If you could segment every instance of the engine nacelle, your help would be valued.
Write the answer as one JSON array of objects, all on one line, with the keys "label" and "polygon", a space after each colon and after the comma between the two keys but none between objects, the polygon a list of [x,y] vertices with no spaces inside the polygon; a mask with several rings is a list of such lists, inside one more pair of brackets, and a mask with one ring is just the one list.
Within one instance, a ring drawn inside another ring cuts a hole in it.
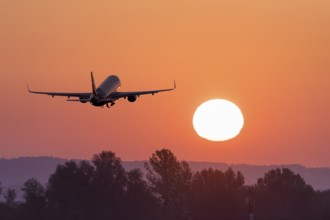
[{"label": "engine nacelle", "polygon": [[80,97],[79,99],[81,103],[87,103],[87,101],[83,98]]},{"label": "engine nacelle", "polygon": [[136,96],[128,96],[127,98],[129,102],[135,102],[137,98]]}]

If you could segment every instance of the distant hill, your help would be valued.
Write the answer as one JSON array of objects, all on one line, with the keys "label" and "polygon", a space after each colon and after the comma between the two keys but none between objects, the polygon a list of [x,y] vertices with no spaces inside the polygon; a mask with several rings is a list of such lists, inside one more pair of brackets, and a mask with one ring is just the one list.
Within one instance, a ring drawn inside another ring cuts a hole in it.
[{"label": "distant hill", "polygon": [[[216,162],[201,162],[189,161],[190,166],[192,170],[197,171],[204,169],[211,168],[222,170],[226,170],[230,167],[235,171],[241,171],[245,178],[245,185],[252,185],[256,183],[258,178],[263,177],[266,172],[272,169],[286,167],[284,168],[288,168],[294,172],[300,174],[306,182],[306,183],[311,185],[315,190],[325,190],[330,189],[330,168],[307,168],[301,165],[296,164],[286,165],[276,165],[262,166],[258,165],[236,164],[231,164]],[[135,168],[145,169],[143,168],[144,161],[137,161],[133,162],[131,161],[129,162],[123,162],[125,168],[128,170]]]},{"label": "distant hill", "polygon": [[[19,197],[21,197],[21,193],[19,191],[25,181],[32,177],[37,179],[42,183],[47,183],[49,177],[55,170],[57,165],[65,163],[67,160],[59,158],[47,157],[19,157],[21,158],[7,159],[0,159],[0,181],[4,189],[7,189],[8,187],[16,189]],[[291,169],[293,172],[298,173],[303,177],[307,184],[310,184],[315,190],[323,190],[330,189],[330,168],[309,168],[299,165],[279,165],[263,166],[239,164],[231,164],[212,162],[199,162],[189,161],[192,170],[196,171],[211,167],[215,169],[225,170],[229,167],[236,171],[241,171],[245,178],[246,185],[251,185],[256,183],[257,179],[264,176],[265,173],[271,169],[285,167]],[[127,171],[136,168],[144,169],[144,161],[124,161],[123,165]]]},{"label": "distant hill", "polygon": [[193,170],[199,170],[210,167],[217,169],[224,170],[230,167],[236,171],[241,171],[245,178],[245,185],[252,185],[256,183],[258,178],[263,177],[266,172],[272,169],[279,168],[284,168],[282,167],[288,168],[294,172],[300,174],[306,182],[308,184],[312,186],[316,190],[325,190],[330,189],[330,167],[326,168],[307,168],[301,165],[296,164],[286,165],[277,165],[261,166],[257,165],[237,164],[216,163],[204,162],[190,162],[190,165]]},{"label": "distant hill", "polygon": [[7,159],[0,159],[0,180],[3,186],[7,186],[24,183],[27,180],[32,177],[38,179],[42,183],[46,183],[50,174],[54,173],[55,169],[58,164],[63,164],[68,160],[58,158],[48,157],[19,157],[21,158]]}]

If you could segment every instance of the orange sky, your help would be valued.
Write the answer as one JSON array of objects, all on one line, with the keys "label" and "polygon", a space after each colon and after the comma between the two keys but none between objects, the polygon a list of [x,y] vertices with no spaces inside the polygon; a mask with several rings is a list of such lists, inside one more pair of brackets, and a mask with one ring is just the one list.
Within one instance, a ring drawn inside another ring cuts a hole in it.
[{"label": "orange sky", "polygon": [[[330,166],[330,115],[330,13],[330,0],[282,0],[278,1],[260,0],[208,0],[156,1],[152,0],[94,1],[35,1],[1,0],[0,5],[0,89],[1,95],[0,134],[0,157],[35,156],[45,155],[68,158],[88,158],[102,150],[111,150],[124,160],[145,160],[157,149],[165,147],[171,149],[179,159],[236,163],[267,164],[300,163],[307,166]],[[64,91],[91,91],[89,72],[93,69],[97,85],[108,75],[115,73],[122,79],[122,91],[169,88],[176,79],[178,89],[173,92],[141,97],[136,103],[129,103],[125,100],[118,101],[115,107],[109,110],[76,103],[67,103],[65,99],[27,94],[26,82],[35,90]],[[241,109],[245,118],[245,125],[238,138],[225,142],[210,142],[197,136],[192,126],[193,111],[203,102],[214,98],[224,98],[235,102]]]}]

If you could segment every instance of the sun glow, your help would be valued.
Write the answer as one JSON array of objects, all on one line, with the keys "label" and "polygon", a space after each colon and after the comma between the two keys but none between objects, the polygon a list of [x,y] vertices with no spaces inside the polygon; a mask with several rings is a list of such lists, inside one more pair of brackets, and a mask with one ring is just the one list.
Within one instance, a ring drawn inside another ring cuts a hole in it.
[{"label": "sun glow", "polygon": [[240,109],[233,103],[227,100],[223,99],[214,99],[205,102],[197,108],[194,114],[193,119],[193,125],[195,130],[199,136],[208,140],[213,141],[223,141],[231,139],[238,135],[244,124],[244,119]]}]

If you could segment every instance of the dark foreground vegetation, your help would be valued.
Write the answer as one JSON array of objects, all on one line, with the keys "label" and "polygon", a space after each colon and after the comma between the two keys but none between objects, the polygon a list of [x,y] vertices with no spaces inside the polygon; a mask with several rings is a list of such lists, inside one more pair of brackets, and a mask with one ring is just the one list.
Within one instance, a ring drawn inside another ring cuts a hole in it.
[{"label": "dark foreground vegetation", "polygon": [[86,161],[77,162],[69,161],[62,165],[58,165],[56,170],[49,178],[48,182],[45,186],[33,178],[26,181],[22,189],[24,193],[24,201],[16,202],[16,191],[9,189],[3,192],[0,186],[0,194],[4,196],[4,201],[0,203],[0,219],[7,220],[26,219],[41,220],[83,220],[87,219],[102,220],[209,220],[221,219],[226,220],[238,220],[249,219],[248,208],[248,200],[252,201],[254,210],[255,220],[299,220],[330,220],[330,191],[316,191],[303,180],[301,176],[288,169],[280,169],[270,170],[253,186],[244,186],[244,176],[239,172],[235,172],[230,168],[224,171],[212,169],[207,169],[196,172],[192,172],[187,162],[177,160],[170,150],[163,149],[154,153],[145,164],[146,176],[138,168],[127,172],[123,167],[120,159],[112,152],[106,151],[93,156],[91,163]]}]

